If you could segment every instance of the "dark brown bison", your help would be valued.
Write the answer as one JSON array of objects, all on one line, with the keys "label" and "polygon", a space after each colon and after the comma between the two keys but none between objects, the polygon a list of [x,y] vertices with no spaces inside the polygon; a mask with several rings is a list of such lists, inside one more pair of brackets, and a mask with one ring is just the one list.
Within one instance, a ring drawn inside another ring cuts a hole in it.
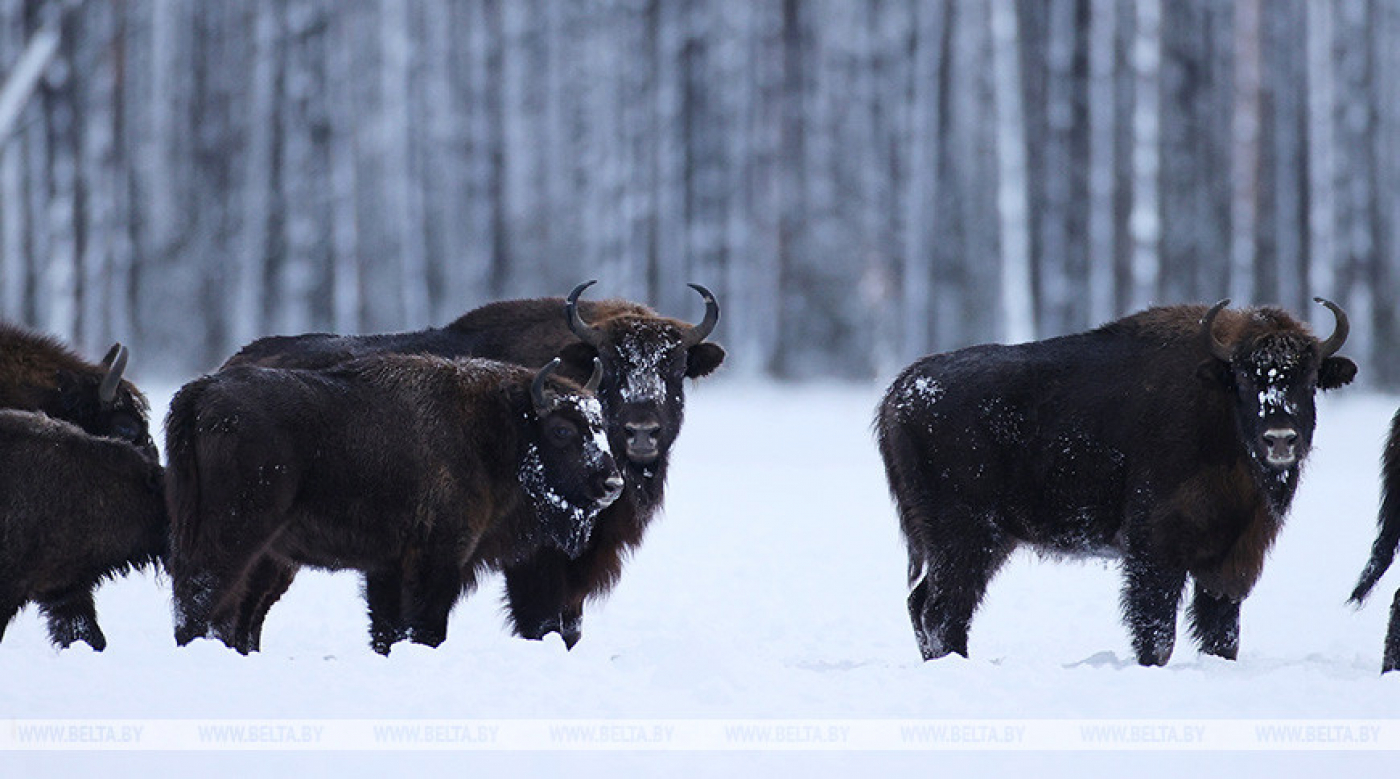
[{"label": "dark brown bison", "polygon": [[553,374],[557,361],[538,372],[493,361],[377,354],[320,371],[236,367],[193,381],[174,397],[167,421],[168,494],[172,523],[171,572],[176,610],[176,641],[182,645],[211,631],[241,652],[256,648],[239,643],[249,636],[249,605],[249,577],[270,570],[289,581],[297,566],[360,570],[365,576],[373,648],[384,654],[400,638],[434,646],[445,640],[449,610],[482,570],[513,564],[548,546],[575,557],[586,547],[597,512],[617,498],[624,486],[607,446],[600,405],[591,392],[600,377],[596,371],[587,389]]},{"label": "dark brown bison", "polygon": [[[580,639],[584,600],[605,594],[619,579],[625,557],[640,544],[647,527],[663,503],[670,448],[681,430],[684,408],[684,379],[709,375],[726,356],[722,347],[706,340],[718,322],[719,307],[712,293],[698,284],[691,284],[707,304],[702,322],[694,325],[661,316],[647,306],[623,300],[579,301],[580,294],[595,281],[577,286],[567,298],[500,301],[472,310],[446,327],[408,333],[364,336],[311,335],[263,338],[248,345],[226,363],[225,368],[242,365],[322,367],[365,354],[388,352],[433,354],[446,357],[475,356],[524,365],[539,365],[557,356],[564,362],[561,372],[581,382],[596,358],[602,361],[604,377],[598,393],[607,423],[608,437],[627,484],[622,498],[599,514],[589,547],[575,560],[548,548],[506,567],[507,596],[516,632],[534,640],[557,631],[570,648]],[[273,570],[263,569],[253,576],[269,594],[252,600],[275,599],[283,586]],[[255,603],[245,604],[242,624],[255,631],[260,622]],[[243,643],[256,647],[257,635],[251,635]]]},{"label": "dark brown bison", "polygon": [[136,444],[153,462],[159,458],[149,433],[147,400],[133,385],[122,378],[129,357],[127,348],[115,343],[99,365],[86,362],[57,340],[7,323],[0,323],[0,407],[44,412],[52,417],[69,421],[91,434],[120,438]]},{"label": "dark brown bison", "polygon": [[[1400,543],[1400,411],[1391,420],[1389,436],[1382,460],[1382,500],[1378,518],[1378,533],[1366,566],[1351,596],[1351,602],[1358,606],[1362,605],[1380,579],[1391,565]],[[1392,601],[1388,631],[1385,639],[1382,672],[1400,670],[1400,590],[1397,591]]]},{"label": "dark brown bison", "polygon": [[1189,619],[1202,651],[1231,659],[1237,655],[1240,605],[1252,589],[1293,497],[1315,427],[1314,390],[1339,388],[1353,380],[1357,366],[1337,354],[1349,331],[1344,311],[1320,299],[1337,317],[1336,331],[1321,342],[1282,309],[1180,306],[1149,309],[1086,333],[1013,346],[983,345],[923,358],[904,371],[886,392],[877,416],[878,441],[909,552],[909,611],[924,659],[967,653],[968,626],[990,580],[1014,549],[1023,544],[1057,555],[1109,554],[1123,559],[1122,603],[1138,661],[1145,665],[1165,665],[1174,647],[1177,608],[1188,576],[1196,583]]},{"label": "dark brown bison", "polygon": [[46,616],[51,640],[61,648],[82,640],[99,652],[107,645],[94,611],[93,590],[103,579],[155,563],[165,552],[169,530],[161,488],[161,467],[134,445],[114,438],[93,436],[74,425],[34,411],[0,410],[0,635],[26,602],[36,602]]}]

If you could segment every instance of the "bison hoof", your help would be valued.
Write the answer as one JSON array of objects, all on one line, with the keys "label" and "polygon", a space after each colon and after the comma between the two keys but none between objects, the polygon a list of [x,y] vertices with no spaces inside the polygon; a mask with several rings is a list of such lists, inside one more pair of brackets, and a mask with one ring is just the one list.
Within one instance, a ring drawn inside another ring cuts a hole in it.
[{"label": "bison hoof", "polygon": [[1238,648],[1238,644],[1228,644],[1230,645],[1206,646],[1202,647],[1201,653],[1233,661],[1237,660]]},{"label": "bison hoof", "polygon": [[54,619],[50,625],[50,637],[52,642],[61,649],[66,649],[74,643],[81,641],[87,644],[95,651],[101,652],[106,648],[107,642],[103,633],[92,621],[80,618],[74,619]]},{"label": "bison hoof", "polygon": [[1167,665],[1173,650],[1170,648],[1163,649],[1159,648],[1139,650],[1137,654],[1137,660],[1140,666],[1151,667],[1155,666],[1160,667]]},{"label": "bison hoof", "polygon": [[566,622],[564,626],[558,631],[565,645],[567,650],[572,650],[582,638],[581,619],[575,619]]}]

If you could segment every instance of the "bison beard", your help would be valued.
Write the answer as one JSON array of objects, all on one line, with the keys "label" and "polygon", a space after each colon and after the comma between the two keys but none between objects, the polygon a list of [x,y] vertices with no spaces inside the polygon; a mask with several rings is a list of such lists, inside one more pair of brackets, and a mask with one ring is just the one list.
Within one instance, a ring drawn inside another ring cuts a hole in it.
[{"label": "bison beard", "polygon": [[1190,306],[1151,309],[1082,334],[1014,346],[979,346],[924,358],[905,370],[884,396],[876,420],[878,442],[909,553],[909,612],[924,659],[968,652],[968,625],[992,578],[1016,547],[1025,544],[1057,556],[1111,555],[1123,559],[1122,606],[1140,664],[1165,665],[1174,649],[1177,609],[1188,577],[1195,582],[1189,616],[1193,634],[1203,652],[1233,659],[1238,651],[1240,604],[1253,588],[1294,494],[1315,424],[1314,391],[1347,385],[1357,372],[1351,360],[1333,356],[1347,336],[1346,316],[1338,307],[1321,300],[1337,315],[1337,330],[1322,343],[1282,310],[1267,308],[1236,311]]},{"label": "bison beard", "polygon": [[165,552],[169,529],[162,493],[162,470],[143,451],[124,441],[90,435],[75,426],[40,413],[0,410],[0,558],[0,636],[22,606],[28,602],[38,603],[47,620],[51,641],[61,648],[81,640],[100,652],[107,644],[96,617],[92,591],[104,579],[155,563]]},{"label": "bison beard", "polygon": [[422,356],[380,355],[322,371],[237,367],[190,383],[175,396],[167,423],[173,546],[170,564],[176,607],[176,640],[182,645],[211,631],[241,653],[256,649],[262,619],[301,565],[362,571],[370,610],[371,647],[384,654],[402,638],[435,647],[445,639],[448,613],[459,596],[471,590],[478,572],[513,563],[548,545],[576,555],[587,539],[595,512],[617,498],[623,487],[603,434],[601,408],[587,389],[551,375],[558,361],[538,372],[484,360],[452,361]]}]

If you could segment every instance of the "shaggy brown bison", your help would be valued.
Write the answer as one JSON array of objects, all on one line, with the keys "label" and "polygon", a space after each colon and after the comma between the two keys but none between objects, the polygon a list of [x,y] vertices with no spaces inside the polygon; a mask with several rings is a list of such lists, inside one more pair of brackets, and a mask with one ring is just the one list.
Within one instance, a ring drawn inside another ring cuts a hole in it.
[{"label": "shaggy brown bison", "polygon": [[100,364],[95,365],[80,358],[70,349],[55,339],[6,323],[0,323],[0,407],[44,412],[52,417],[69,421],[91,434],[125,439],[136,445],[154,462],[159,458],[149,433],[147,401],[135,386],[122,378],[129,357],[128,349],[115,343]]},{"label": "shaggy brown bison", "polygon": [[[1392,563],[1400,542],[1400,411],[1391,420],[1389,436],[1382,460],[1382,500],[1378,518],[1378,533],[1366,566],[1351,596],[1351,603],[1361,606]],[[1388,631],[1385,639],[1382,672],[1400,670],[1400,590],[1397,591],[1392,601]]]},{"label": "shaggy brown bison", "polygon": [[[704,318],[696,325],[661,316],[647,306],[623,300],[579,301],[580,294],[595,281],[577,286],[567,298],[500,301],[477,308],[443,328],[387,335],[341,336],[322,334],[263,338],[244,347],[225,364],[225,369],[239,365],[322,367],[365,354],[390,352],[482,357],[528,366],[541,364],[557,356],[564,362],[561,372],[581,382],[596,359],[603,361],[604,377],[598,392],[613,452],[621,466],[626,485],[622,498],[600,514],[589,546],[574,560],[550,548],[506,567],[506,582],[511,616],[518,634],[535,640],[557,631],[570,648],[581,638],[584,600],[605,594],[619,579],[625,557],[641,543],[645,530],[663,503],[670,448],[680,432],[684,411],[684,379],[709,375],[724,361],[724,348],[706,340],[718,322],[719,307],[712,293],[698,284],[691,284],[706,304]],[[275,571],[264,569],[254,574],[272,598],[283,587]],[[248,603],[243,625],[257,630],[256,604]],[[257,635],[244,637],[245,644],[256,646]]]},{"label": "shaggy brown bison", "polygon": [[587,388],[553,375],[557,360],[538,372],[492,361],[389,354],[366,357],[320,371],[237,367],[193,381],[174,397],[167,421],[168,494],[172,523],[171,571],[176,609],[176,641],[182,645],[212,630],[240,652],[257,648],[240,642],[255,634],[267,609],[266,593],[248,593],[249,577],[268,570],[289,582],[297,566],[360,570],[365,576],[373,649],[385,654],[401,638],[435,647],[445,639],[449,610],[482,570],[513,564],[548,546],[571,558],[585,549],[597,512],[617,498],[623,487],[604,434],[601,408],[592,393],[600,378],[598,366]]},{"label": "shaggy brown bison", "polygon": [[100,652],[107,644],[96,617],[92,591],[103,580],[156,562],[165,552],[169,530],[163,498],[161,468],[135,445],[113,438],[93,436],[74,425],[39,412],[0,410],[0,635],[26,602],[37,602],[47,619],[51,640],[61,648],[81,640]]},{"label": "shaggy brown bison", "polygon": [[1165,665],[1174,647],[1177,607],[1188,576],[1196,585],[1189,612],[1194,634],[1203,652],[1229,658],[1237,655],[1240,605],[1252,589],[1292,500],[1315,427],[1314,390],[1339,388],[1354,379],[1355,363],[1336,355],[1349,331],[1343,310],[1319,299],[1337,318],[1336,332],[1321,342],[1286,312],[1275,308],[1228,310],[1226,304],[1153,308],[1080,334],[1013,346],[983,345],[926,357],[907,368],[890,387],[877,412],[877,438],[909,553],[909,612],[924,659],[967,653],[968,626],[990,580],[1014,549],[1023,544],[1061,556],[1107,554],[1123,558],[1122,605],[1138,660],[1143,665]]}]

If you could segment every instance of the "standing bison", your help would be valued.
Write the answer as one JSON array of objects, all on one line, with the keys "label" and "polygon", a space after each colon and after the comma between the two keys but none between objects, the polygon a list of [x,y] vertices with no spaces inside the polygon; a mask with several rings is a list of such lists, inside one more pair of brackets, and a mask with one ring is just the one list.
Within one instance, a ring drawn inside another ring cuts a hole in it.
[{"label": "standing bison", "polygon": [[[680,432],[684,409],[684,380],[711,374],[726,357],[722,347],[706,340],[717,324],[720,309],[712,293],[698,284],[691,284],[707,305],[702,321],[695,325],[662,316],[644,305],[622,300],[579,301],[580,294],[595,281],[576,286],[568,298],[499,301],[472,310],[445,327],[407,333],[364,336],[309,335],[267,337],[249,344],[227,362],[223,369],[241,365],[319,368],[365,354],[390,352],[432,354],[444,357],[476,356],[530,367],[559,356],[563,374],[582,382],[596,358],[602,362],[604,375],[599,392],[612,451],[620,464],[626,485],[622,497],[599,515],[589,546],[574,560],[550,548],[505,567],[510,613],[518,634],[535,640],[557,631],[570,648],[581,638],[583,602],[606,593],[618,581],[625,556],[640,544],[647,527],[663,503],[670,448]],[[265,568],[253,574],[266,594],[250,600],[275,600],[286,585],[274,571]],[[249,602],[241,621],[245,645],[257,646],[258,604]]]},{"label": "standing bison", "polygon": [[1339,388],[1354,379],[1355,363],[1336,355],[1349,331],[1342,309],[1320,299],[1336,315],[1336,332],[1321,342],[1282,309],[1179,306],[1150,309],[1081,334],[1013,346],[983,345],[923,358],[900,374],[880,403],[877,421],[878,441],[909,553],[909,613],[925,660],[955,652],[966,656],[969,624],[990,580],[1016,547],[1025,544],[1057,556],[1113,555],[1123,558],[1122,605],[1139,664],[1164,665],[1174,649],[1177,610],[1188,575],[1196,583],[1189,613],[1193,633],[1203,652],[1233,659],[1237,655],[1240,604],[1252,589],[1293,498],[1315,426],[1314,390]]},{"label": "standing bison", "polygon": [[[1351,596],[1351,602],[1358,606],[1363,604],[1376,584],[1392,563],[1400,542],[1400,411],[1391,421],[1390,431],[1382,462],[1382,501],[1378,518],[1378,535],[1373,545],[1370,558]],[[1396,591],[1391,607],[1389,625],[1385,641],[1382,673],[1400,670],[1400,590]]]},{"label": "standing bison", "polygon": [[171,573],[175,600],[177,641],[181,646],[213,629],[225,642],[246,653],[250,617],[260,621],[271,601],[252,600],[262,612],[249,613],[249,577],[270,569],[289,581],[298,565],[360,570],[365,576],[373,649],[385,654],[401,638],[436,647],[445,639],[449,611],[480,570],[514,564],[547,546],[573,558],[585,549],[597,512],[617,498],[623,487],[604,435],[601,410],[591,391],[600,379],[597,366],[587,389],[553,374],[557,361],[539,372],[482,359],[454,361],[425,356],[381,355],[359,359],[322,371],[237,367],[194,381],[175,395],[167,420],[168,494],[172,525]]},{"label": "standing bison", "polygon": [[122,440],[93,436],[74,425],[37,412],[0,410],[0,635],[25,603],[36,602],[46,616],[52,642],[62,648],[81,640],[100,652],[107,642],[98,625],[92,591],[103,579],[154,563],[165,553],[169,529],[162,494],[161,468],[139,448]]},{"label": "standing bison", "polygon": [[148,404],[144,396],[129,382],[121,378],[129,358],[127,348],[115,343],[99,366],[86,362],[57,340],[5,323],[0,323],[0,407],[43,412],[52,417],[69,421],[91,434],[119,438],[132,442],[154,462],[159,459],[147,423]]}]

